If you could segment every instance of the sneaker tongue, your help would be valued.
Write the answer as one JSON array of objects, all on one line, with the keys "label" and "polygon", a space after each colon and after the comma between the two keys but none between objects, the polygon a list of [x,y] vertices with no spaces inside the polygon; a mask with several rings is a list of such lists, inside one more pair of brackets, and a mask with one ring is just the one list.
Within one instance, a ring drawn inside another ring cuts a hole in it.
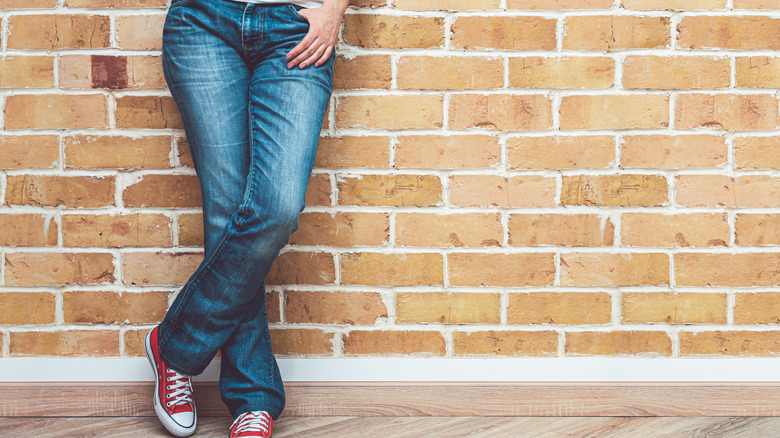
[{"label": "sneaker tongue", "polygon": [[183,403],[171,406],[172,408],[171,414],[181,413],[186,412],[193,412],[193,409],[191,403],[187,402],[188,403]]}]

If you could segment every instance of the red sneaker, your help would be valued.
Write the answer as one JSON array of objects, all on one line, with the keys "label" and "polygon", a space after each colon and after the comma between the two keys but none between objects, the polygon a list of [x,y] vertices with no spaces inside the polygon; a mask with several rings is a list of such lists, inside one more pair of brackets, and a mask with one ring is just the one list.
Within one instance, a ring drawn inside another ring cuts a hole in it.
[{"label": "red sneaker", "polygon": [[177,437],[186,437],[193,434],[196,427],[196,411],[194,403],[191,397],[192,389],[190,377],[179,373],[167,367],[160,357],[158,350],[158,326],[149,331],[145,338],[145,349],[147,357],[155,373],[154,409],[156,414],[167,430]]},{"label": "red sneaker", "polygon": [[274,420],[268,411],[252,411],[246,412],[238,416],[231,425],[228,438],[243,438],[247,437],[264,438],[270,438],[272,435]]}]

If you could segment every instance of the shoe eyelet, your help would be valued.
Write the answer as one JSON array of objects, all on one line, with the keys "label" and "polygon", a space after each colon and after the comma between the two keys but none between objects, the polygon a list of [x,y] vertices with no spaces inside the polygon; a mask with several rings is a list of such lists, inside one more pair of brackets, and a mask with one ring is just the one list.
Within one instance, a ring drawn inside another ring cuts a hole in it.
[{"label": "shoe eyelet", "polygon": [[171,404],[167,402],[166,401],[166,406],[169,407],[170,407]]},{"label": "shoe eyelet", "polygon": [[166,397],[167,399],[172,397],[169,397],[172,395],[170,394],[166,394]]}]

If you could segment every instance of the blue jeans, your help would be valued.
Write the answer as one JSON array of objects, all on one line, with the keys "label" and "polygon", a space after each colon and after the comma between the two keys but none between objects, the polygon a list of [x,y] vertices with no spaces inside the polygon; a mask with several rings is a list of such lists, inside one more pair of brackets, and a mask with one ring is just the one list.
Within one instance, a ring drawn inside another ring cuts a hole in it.
[{"label": "blue jeans", "polygon": [[163,71],[171,93],[181,114],[202,193],[205,242],[203,261],[182,288],[159,326],[159,353],[167,366],[185,375],[200,375],[217,352],[221,351],[220,393],[233,418],[247,411],[267,410],[276,420],[286,404],[283,383],[272,348],[267,318],[264,280],[281,248],[287,244],[291,233],[297,229],[325,113],[332,90],[334,51],[326,63],[318,67],[287,69],[285,55],[304,38],[310,26],[299,12],[300,6],[284,3],[251,4],[229,0],[173,0],[165,21],[163,33]]}]

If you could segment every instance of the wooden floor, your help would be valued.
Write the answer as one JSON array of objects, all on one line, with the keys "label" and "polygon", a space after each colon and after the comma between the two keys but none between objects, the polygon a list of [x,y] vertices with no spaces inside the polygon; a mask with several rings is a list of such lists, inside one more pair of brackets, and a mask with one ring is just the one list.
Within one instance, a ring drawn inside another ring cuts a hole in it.
[{"label": "wooden floor", "polygon": [[[481,437],[533,437],[558,438],[569,437],[584,438],[643,437],[760,438],[780,436],[780,417],[429,417],[293,417],[281,416],[275,424],[274,437],[358,438]],[[0,437],[58,438],[63,437],[172,437],[160,424],[156,417],[52,417],[39,419],[27,417],[0,417]],[[226,437],[231,421],[230,417],[201,417],[194,437]]]}]

